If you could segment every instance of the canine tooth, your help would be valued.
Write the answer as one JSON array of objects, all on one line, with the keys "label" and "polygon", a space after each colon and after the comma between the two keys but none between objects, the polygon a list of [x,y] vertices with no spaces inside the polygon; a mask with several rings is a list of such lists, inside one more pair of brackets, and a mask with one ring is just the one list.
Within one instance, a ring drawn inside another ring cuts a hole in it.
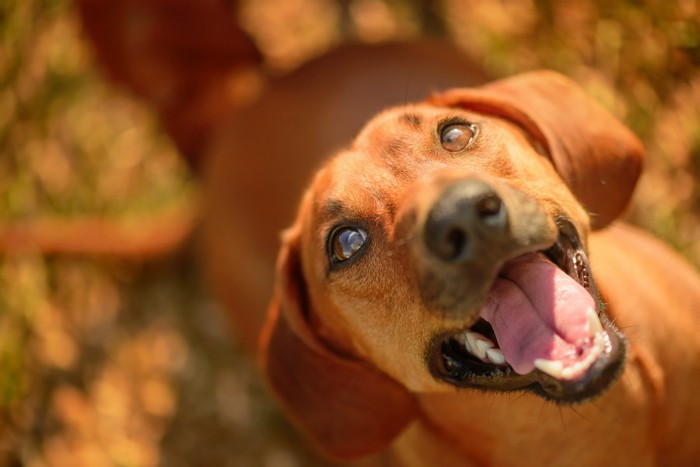
[{"label": "canine tooth", "polygon": [[562,378],[566,379],[570,379],[576,374],[586,369],[591,364],[586,364],[586,361],[582,361],[563,369],[560,374]]},{"label": "canine tooth", "polygon": [[534,366],[541,371],[547,374],[556,378],[561,378],[563,370],[563,363],[559,361],[555,361],[538,358],[534,360]]},{"label": "canine tooth", "polygon": [[589,335],[593,336],[598,334],[604,331],[602,324],[598,316],[593,309],[588,309],[587,314],[589,326]]},{"label": "canine tooth", "polygon": [[499,365],[503,365],[506,361],[503,352],[499,349],[494,348],[486,349],[486,354],[489,360],[493,363]]}]

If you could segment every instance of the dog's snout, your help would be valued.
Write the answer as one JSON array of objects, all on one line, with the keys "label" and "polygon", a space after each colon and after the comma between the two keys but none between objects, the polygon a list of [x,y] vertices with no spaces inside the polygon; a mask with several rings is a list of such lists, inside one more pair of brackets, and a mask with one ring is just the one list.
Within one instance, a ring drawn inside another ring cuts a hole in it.
[{"label": "dog's snout", "polygon": [[471,261],[493,237],[503,233],[507,228],[508,219],[506,207],[498,193],[486,183],[479,180],[462,180],[447,187],[429,210],[424,227],[424,242],[429,252],[442,261],[455,264]]}]

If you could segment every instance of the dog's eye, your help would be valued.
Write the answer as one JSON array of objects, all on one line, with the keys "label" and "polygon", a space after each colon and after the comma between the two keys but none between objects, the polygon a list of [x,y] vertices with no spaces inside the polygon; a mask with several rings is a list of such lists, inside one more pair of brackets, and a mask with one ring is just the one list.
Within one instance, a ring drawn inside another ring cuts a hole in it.
[{"label": "dog's eye", "polygon": [[440,139],[442,147],[448,151],[453,152],[461,151],[470,145],[476,137],[477,132],[477,128],[474,124],[458,123],[451,123],[443,127],[440,132]]},{"label": "dog's eye", "polygon": [[364,245],[367,239],[367,233],[362,229],[351,227],[342,227],[337,229],[332,233],[329,246],[330,253],[333,261],[338,262],[342,262],[348,260],[360,250]]}]

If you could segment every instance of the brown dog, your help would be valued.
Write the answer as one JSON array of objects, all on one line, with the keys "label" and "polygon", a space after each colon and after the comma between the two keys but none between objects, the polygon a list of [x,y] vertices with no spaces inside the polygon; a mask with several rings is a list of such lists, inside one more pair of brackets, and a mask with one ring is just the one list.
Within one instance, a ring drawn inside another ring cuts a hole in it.
[{"label": "brown dog", "polygon": [[231,316],[238,334],[251,350],[256,348],[274,284],[274,265],[279,246],[279,232],[293,221],[297,205],[315,170],[330,153],[348,144],[367,121],[378,112],[390,106],[423,99],[436,89],[445,89],[465,83],[472,85],[483,83],[485,78],[481,69],[454,47],[443,42],[423,40],[416,42],[344,45],[310,61],[292,73],[275,80],[270,79],[259,99],[242,109],[232,112],[232,117],[222,123],[207,155],[203,176],[203,204],[206,211],[202,243],[209,280]]},{"label": "brown dog", "polygon": [[408,465],[628,466],[696,465],[700,458],[700,323],[700,279],[687,264],[659,242],[632,227],[612,223],[626,206],[640,171],[643,150],[635,137],[572,83],[554,73],[526,74],[478,88],[447,91],[423,103],[390,109],[371,120],[348,149],[335,156],[316,175],[301,204],[295,224],[286,232],[278,266],[278,281],[265,337],[264,365],[272,387],[291,417],[327,454],[339,458],[353,458],[385,450],[390,461]]}]

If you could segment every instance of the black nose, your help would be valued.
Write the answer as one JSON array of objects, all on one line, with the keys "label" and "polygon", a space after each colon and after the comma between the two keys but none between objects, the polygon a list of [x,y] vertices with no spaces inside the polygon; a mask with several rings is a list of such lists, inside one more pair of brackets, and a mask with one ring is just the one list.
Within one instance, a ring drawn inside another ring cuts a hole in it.
[{"label": "black nose", "polygon": [[490,243],[496,242],[507,232],[508,224],[507,210],[500,196],[491,186],[479,180],[470,179],[456,182],[446,188],[430,209],[424,227],[424,239],[427,250],[443,262],[457,264],[476,260],[478,255],[486,254]]}]

